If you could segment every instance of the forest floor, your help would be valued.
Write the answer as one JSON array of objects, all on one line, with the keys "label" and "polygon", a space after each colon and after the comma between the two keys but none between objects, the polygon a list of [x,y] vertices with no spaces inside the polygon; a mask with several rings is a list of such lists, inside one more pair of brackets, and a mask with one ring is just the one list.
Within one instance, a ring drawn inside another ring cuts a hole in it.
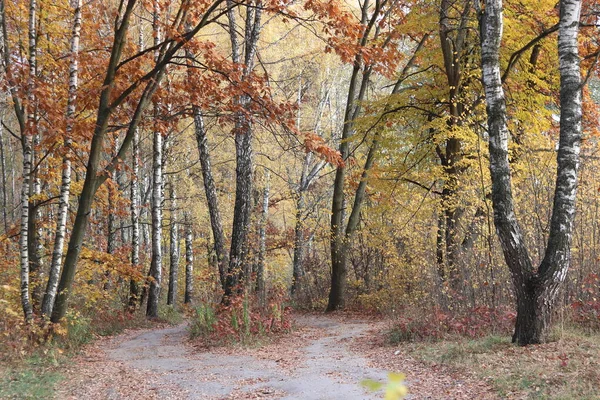
[{"label": "forest floor", "polygon": [[386,327],[385,323],[342,315],[307,314],[295,316],[295,328],[293,332],[261,346],[234,346],[206,348],[190,341],[186,323],[176,326],[130,331],[114,337],[101,339],[89,346],[74,361],[65,373],[67,379],[61,384],[55,397],[59,399],[152,399],[319,399],[369,399],[382,398],[382,393],[369,393],[359,384],[364,378],[386,382],[388,370],[406,373],[411,399],[492,399],[497,398],[488,384],[474,376],[443,366],[418,361],[400,347],[383,346],[382,332]]}]

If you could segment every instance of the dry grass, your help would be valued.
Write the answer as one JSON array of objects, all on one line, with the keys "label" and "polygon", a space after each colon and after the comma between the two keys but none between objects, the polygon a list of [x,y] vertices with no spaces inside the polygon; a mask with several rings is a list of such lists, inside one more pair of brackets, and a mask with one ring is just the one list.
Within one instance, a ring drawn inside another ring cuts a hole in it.
[{"label": "dry grass", "polygon": [[508,337],[490,336],[474,340],[459,338],[433,343],[413,343],[400,345],[417,358],[434,365],[443,365],[476,376],[492,385],[501,398],[514,399],[600,399],[600,334],[588,335],[576,330],[562,331],[556,342],[535,346],[519,347],[512,344]]}]

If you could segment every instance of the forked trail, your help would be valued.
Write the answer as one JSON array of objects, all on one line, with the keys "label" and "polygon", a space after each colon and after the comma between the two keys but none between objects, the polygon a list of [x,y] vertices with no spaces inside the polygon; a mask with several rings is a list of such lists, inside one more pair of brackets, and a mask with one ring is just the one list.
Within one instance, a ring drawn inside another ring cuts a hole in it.
[{"label": "forked trail", "polygon": [[256,349],[228,348],[206,349],[194,347],[188,340],[188,333],[185,324],[174,327],[130,332],[111,338],[101,340],[89,348],[76,362],[69,372],[69,377],[56,398],[137,399],[302,399],[312,400],[339,399],[349,400],[382,398],[381,393],[369,393],[359,383],[366,378],[385,381],[391,357],[397,359],[392,363],[408,375],[412,394],[409,398],[492,398],[486,386],[469,387],[464,380],[431,370],[404,356],[394,349],[369,345],[375,328],[382,327],[374,322],[321,315],[296,316],[297,331],[274,343]]}]

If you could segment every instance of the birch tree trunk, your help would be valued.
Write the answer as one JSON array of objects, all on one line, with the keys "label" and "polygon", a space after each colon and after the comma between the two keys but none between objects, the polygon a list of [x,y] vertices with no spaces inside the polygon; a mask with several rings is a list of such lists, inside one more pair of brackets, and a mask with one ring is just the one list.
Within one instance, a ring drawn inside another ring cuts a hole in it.
[{"label": "birch tree trunk", "polygon": [[259,250],[258,255],[257,278],[257,290],[259,299],[262,307],[266,304],[265,270],[266,244],[266,227],[268,220],[270,185],[270,175],[269,171],[265,171],[265,185],[263,193],[261,216],[259,226]]},{"label": "birch tree trunk", "polygon": [[33,317],[33,309],[30,297],[30,254],[29,247],[30,243],[29,236],[30,213],[29,200],[31,195],[32,183],[33,141],[35,133],[35,116],[34,112],[35,94],[34,94],[36,74],[36,19],[37,5],[36,0],[30,0],[29,7],[29,56],[28,60],[29,64],[29,78],[27,94],[28,105],[27,110],[26,125],[21,133],[21,142],[23,153],[23,163],[21,197],[21,216],[20,239],[19,243],[20,251],[20,257],[21,301],[25,319],[28,323]]},{"label": "birch tree trunk", "polygon": [[82,0],[74,0],[72,6],[74,7],[73,14],[73,25],[70,48],[69,83],[66,114],[65,115],[66,125],[64,139],[64,153],[62,163],[62,170],[57,221],[54,244],[47,285],[42,305],[42,315],[51,316],[57,291],[64,246],[69,205],[72,167],[71,166],[72,136],[76,105],[76,96],[78,85],[78,59],[81,24],[81,12]]},{"label": "birch tree trunk", "polygon": [[[164,194],[164,176],[163,171],[164,151],[165,147],[163,135],[157,128],[153,133],[153,157],[152,206],[152,249],[151,264],[149,274],[150,280],[146,316],[150,318],[158,318],[158,309],[162,280],[162,268],[163,260],[162,237],[163,210]],[[154,44],[156,47],[160,43],[161,37],[161,30],[159,26],[159,13],[160,13],[158,1],[153,0],[153,21],[152,26],[153,30]],[[154,100],[153,118],[158,119],[161,105],[159,100]],[[159,51],[155,49],[155,60],[158,60],[159,55]]]},{"label": "birch tree trunk", "polygon": [[560,0],[560,13],[558,48],[560,64],[560,134],[557,161],[557,175],[553,207],[548,242],[543,260],[538,268],[534,269],[518,222],[515,215],[508,155],[508,134],[506,104],[500,76],[499,53],[503,23],[501,0],[487,0],[481,16],[480,25],[482,40],[482,73],[487,105],[492,193],[494,220],[506,262],[510,270],[517,299],[517,318],[513,340],[520,345],[542,343],[548,340],[551,314],[558,290],[566,277],[570,261],[570,247],[574,218],[581,135],[582,93],[577,40],[581,5],[580,0]]},{"label": "birch tree trunk", "polygon": [[180,256],[179,251],[179,233],[178,231],[179,227],[177,221],[177,211],[176,190],[173,184],[171,182],[171,211],[170,216],[171,220],[170,229],[170,267],[168,291],[167,304],[175,306],[176,304],[178,275],[179,261]]},{"label": "birch tree trunk", "polygon": [[[130,190],[131,214],[131,222],[132,226],[131,233],[131,263],[135,269],[139,269],[140,259],[139,255],[140,247],[140,228],[139,224],[140,210],[139,187],[139,158],[140,154],[139,147],[139,130],[135,131],[133,140],[132,157],[132,173]],[[140,295],[139,290],[139,285],[135,278],[131,278],[130,283],[129,310],[134,311]]]},{"label": "birch tree trunk", "polygon": [[148,294],[148,301],[146,315],[152,318],[158,317],[158,307],[162,278],[162,222],[163,186],[162,154],[163,150],[163,137],[160,131],[153,132],[153,166],[152,199],[152,237],[151,242],[152,252],[151,265],[149,274],[150,278],[150,282]]},{"label": "birch tree trunk", "polygon": [[189,212],[184,212],[185,230],[185,252],[186,264],[184,304],[188,304],[192,302],[193,290],[193,263],[194,259],[193,254],[193,239],[192,220]]}]

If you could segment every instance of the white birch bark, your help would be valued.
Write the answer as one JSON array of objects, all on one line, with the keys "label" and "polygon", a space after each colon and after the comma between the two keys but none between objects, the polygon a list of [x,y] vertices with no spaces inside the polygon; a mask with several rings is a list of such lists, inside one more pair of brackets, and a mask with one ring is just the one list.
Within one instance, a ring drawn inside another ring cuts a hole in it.
[{"label": "white birch bark", "polygon": [[[139,166],[139,130],[136,129],[133,140],[132,149],[132,173],[130,191],[130,200],[131,222],[132,226],[131,233],[131,262],[134,268],[138,269],[140,261],[139,257],[140,245],[140,231],[139,220],[140,216],[139,185],[139,175],[140,171]],[[130,310],[135,310],[139,294],[139,288],[137,280],[133,278],[130,281],[130,293],[129,306]]]},{"label": "white birch bark", "polygon": [[72,168],[71,164],[72,136],[76,107],[76,99],[78,84],[78,60],[81,23],[81,12],[82,0],[74,0],[72,6],[74,7],[73,14],[73,24],[70,48],[69,83],[66,114],[65,113],[66,125],[64,139],[64,153],[62,163],[62,172],[57,221],[53,251],[46,290],[42,305],[42,314],[47,316],[51,315],[57,291],[66,234],[66,227],[69,205]]},{"label": "white birch bark", "polygon": [[266,228],[268,220],[270,187],[270,172],[265,170],[265,185],[263,193],[262,206],[259,229],[259,250],[258,257],[257,280],[257,290],[261,306],[264,306],[266,302],[265,269],[266,247]]},{"label": "white birch bark", "polygon": [[[162,242],[162,231],[164,191],[163,161],[164,139],[162,133],[158,130],[153,131],[153,171],[152,194],[152,255],[150,271],[150,281],[146,314],[147,317],[154,318],[158,318],[158,306],[162,280],[162,265],[163,261]],[[154,38],[155,46],[160,42],[161,33],[158,24],[159,9],[157,0],[154,0],[153,23]],[[160,101],[154,101],[154,118],[158,118],[158,111],[160,108]],[[158,53],[156,53],[154,58],[158,58]]]},{"label": "white birch bark", "polygon": [[517,320],[513,340],[523,345],[547,341],[551,312],[558,288],[566,276],[570,259],[570,242],[575,210],[575,202],[581,133],[581,86],[577,38],[581,3],[577,0],[560,0],[559,47],[561,86],[560,91],[561,114],[556,187],[549,239],[544,259],[537,271],[533,268],[521,229],[515,217],[508,154],[508,133],[505,96],[501,84],[499,54],[502,31],[502,0],[487,0],[481,18],[482,52],[482,71],[487,105],[492,193],[494,220],[506,262],[510,270],[517,297]]},{"label": "white birch bark", "polygon": [[21,197],[21,223],[20,232],[21,234],[19,243],[20,251],[20,256],[21,302],[26,322],[33,318],[33,312],[30,295],[29,225],[30,212],[29,205],[29,201],[31,192],[31,188],[33,152],[33,139],[35,132],[35,117],[34,113],[35,93],[34,95],[36,72],[36,17],[37,5],[36,0],[30,0],[29,7],[29,56],[28,60],[29,64],[29,78],[27,93],[27,117],[26,128],[22,135],[21,139],[23,154],[23,163]]}]

